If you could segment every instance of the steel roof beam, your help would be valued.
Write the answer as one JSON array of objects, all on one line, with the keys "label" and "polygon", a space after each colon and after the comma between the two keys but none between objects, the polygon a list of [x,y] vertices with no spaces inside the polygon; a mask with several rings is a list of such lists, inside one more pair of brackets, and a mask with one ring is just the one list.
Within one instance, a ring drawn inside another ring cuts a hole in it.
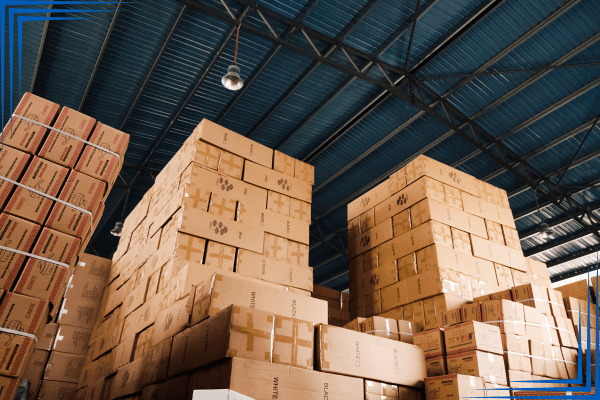
[{"label": "steel roof beam", "polygon": [[137,94],[123,121],[120,126],[119,130],[123,130],[128,120],[136,106],[150,80],[160,61],[165,52],[167,47],[174,35],[174,34],[187,10],[187,6],[184,5],[181,10],[174,24],[162,46],[151,68]]},{"label": "steel roof beam", "polygon": [[583,231],[574,233],[569,235],[562,236],[557,239],[529,249],[523,251],[523,253],[526,257],[530,257],[556,248],[561,246],[591,235],[592,234],[584,230]]},{"label": "steel roof beam", "polygon": [[88,83],[77,111],[81,111],[89,93],[92,84],[109,41],[115,26],[123,4],[122,0],[119,0],[119,3],[114,13],[103,43],[99,53],[93,70],[88,81]]},{"label": "steel roof beam", "polygon": [[[580,133],[593,126],[594,118],[588,121],[555,139],[547,144],[538,148],[535,150],[522,157],[523,160],[528,160],[562,143],[567,140],[576,136]],[[481,179],[484,181],[488,181],[497,177],[507,171],[503,168],[501,168]],[[517,165],[519,164],[514,164],[513,167]]]},{"label": "steel roof beam", "polygon": [[[277,144],[276,149],[278,149],[290,140],[316,116],[322,111],[346,89],[357,77],[353,76],[346,79],[323,101],[301,122]],[[408,31],[412,24],[413,19],[405,22],[383,43],[372,53],[373,57],[378,57],[388,49]],[[340,132],[348,128],[344,126],[334,133],[319,146],[309,154],[303,158],[303,162],[310,162],[314,157],[314,155],[319,153],[340,138]],[[440,0],[430,1],[430,2],[417,12],[416,17],[416,21],[420,18],[436,4]],[[373,67],[374,63],[369,61],[360,68],[363,73],[367,73]],[[385,91],[377,98],[364,107],[363,110],[372,107],[373,102],[389,92]],[[403,75],[393,83],[396,85],[403,79]]]},{"label": "steel roof beam", "polygon": [[334,280],[339,278],[347,274],[348,274],[348,270],[345,270],[333,276],[319,282],[318,285],[323,285]]},{"label": "steel roof beam", "polygon": [[586,248],[580,251],[546,262],[548,268],[552,267],[571,261],[593,254],[597,252],[597,246],[595,245]]},{"label": "steel roof beam", "polygon": [[[314,64],[299,78],[295,81],[291,88],[263,118],[255,127],[253,127],[247,137],[252,138],[268,121],[279,109],[304,83],[322,64],[320,61]],[[336,39],[340,41],[344,40],[373,9],[378,4],[380,0],[376,0],[368,3],[361,11],[342,32]],[[332,45],[325,53],[324,57],[327,58],[337,49],[337,45]]]},{"label": "steel roof beam", "polygon": [[[267,56],[267,58],[262,61],[260,68],[254,73],[249,81],[245,83],[242,89],[230,103],[225,111],[218,118],[216,122],[217,124],[221,124],[221,123],[249,89],[253,84],[261,73],[265,70],[270,63],[283,48],[280,44]],[[310,0],[297,20],[301,25],[318,4],[320,0]],[[290,39],[296,34],[299,29],[298,27],[293,27],[284,35],[283,40],[287,42]]]},{"label": "steel roof beam", "polygon": [[[30,92],[33,93],[37,77],[45,43],[49,26],[50,20],[45,20],[44,25],[37,57],[35,66],[30,87]],[[54,7],[51,3],[48,7],[49,11]],[[45,15],[50,18],[50,11]]]},{"label": "steel roof beam", "polygon": [[336,253],[336,254],[322,261],[317,264],[312,266],[313,271],[337,259],[342,256],[344,256],[344,254],[340,253]]},{"label": "steel roof beam", "polygon": [[[550,277],[551,282],[556,282],[580,275],[589,272],[593,272],[597,271],[598,267],[596,262],[577,268],[573,270],[566,271]],[[591,274],[590,279],[596,278],[596,274]]]},{"label": "steel roof beam", "polygon": [[[563,217],[563,218],[545,221],[551,229],[552,228],[557,227],[562,225],[573,220],[573,217]],[[531,229],[522,233],[519,233],[519,240],[525,240],[532,237],[537,235],[539,230],[537,226],[533,229]],[[594,212],[600,210],[600,203],[589,207],[589,212]],[[582,217],[586,217],[586,212],[582,212],[577,215]]]}]

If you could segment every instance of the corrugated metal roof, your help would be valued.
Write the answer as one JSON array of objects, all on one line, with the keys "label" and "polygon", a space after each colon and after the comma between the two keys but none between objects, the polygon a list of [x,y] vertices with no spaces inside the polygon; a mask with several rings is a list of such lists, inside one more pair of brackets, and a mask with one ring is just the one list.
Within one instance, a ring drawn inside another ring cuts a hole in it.
[{"label": "corrugated metal roof", "polygon": [[[241,29],[237,61],[247,88],[243,93],[225,90],[219,81],[234,58],[235,42],[232,25],[204,11],[187,8],[176,0],[124,3],[115,21],[113,12],[85,14],[89,21],[50,21],[33,93],[77,109],[90,83],[82,111],[131,135],[130,144],[122,174],[124,181],[143,188],[152,185],[152,178],[135,167],[161,170],[202,118],[208,118],[268,146],[302,159],[308,156],[317,170],[312,214],[322,228],[312,227],[313,234],[342,247],[333,230],[345,237],[346,217],[345,205],[421,152],[476,176],[513,193],[510,200],[519,233],[532,233],[540,222],[533,193],[520,178],[504,169],[487,154],[475,154],[476,147],[443,123],[419,112],[418,108],[395,96],[382,96],[383,88],[299,53],[293,48],[281,48],[273,41]],[[530,71],[437,80],[426,79],[468,74],[479,70],[502,71],[544,67],[552,63],[571,64],[600,62],[600,3],[596,1],[541,0],[480,2],[473,0],[421,0],[423,13],[415,26],[408,67],[418,66],[414,76],[479,125],[542,175],[551,174],[555,183],[587,134],[587,126],[600,112],[600,65],[542,71]],[[333,39],[313,38],[313,44],[333,61],[354,68],[339,47],[343,44],[369,55],[377,51],[379,59],[399,70],[387,74],[395,82],[405,64],[416,1],[263,0],[258,5]],[[574,166],[560,183],[583,207],[600,208],[600,190],[584,186],[597,181],[600,168],[600,127],[596,127],[581,149]],[[314,239],[309,262],[317,266],[314,280],[343,290],[348,283],[346,258]],[[591,249],[598,242],[591,234],[534,255],[544,261],[566,260],[581,250],[588,253],[550,268],[550,273],[556,276],[592,263]],[[99,251],[116,245],[108,232],[121,215],[126,183],[120,181],[109,198],[96,243]],[[23,88],[28,89],[34,73],[44,23],[26,23],[23,41]],[[538,192],[543,219],[555,228],[556,240],[588,232]],[[289,25],[265,12],[270,27],[288,42],[309,50],[311,46],[299,29],[292,36]],[[244,24],[256,30],[270,31],[257,12],[249,9]],[[548,244],[534,235],[521,241],[524,251],[535,252]],[[227,1],[231,13],[241,18],[248,3],[244,0]],[[190,2],[228,14],[220,0]],[[116,9],[117,3],[91,6],[55,5],[59,8]],[[133,208],[144,192],[132,189],[125,210]],[[378,67],[367,68],[369,78],[385,79]],[[415,90],[415,97],[430,102],[433,97],[422,90]],[[363,69],[367,61],[354,54],[351,60]],[[115,24],[101,57],[101,49],[113,20]],[[414,89],[403,80],[402,90]],[[436,105],[433,109],[443,115],[445,110]],[[5,120],[11,108],[5,104]]]}]

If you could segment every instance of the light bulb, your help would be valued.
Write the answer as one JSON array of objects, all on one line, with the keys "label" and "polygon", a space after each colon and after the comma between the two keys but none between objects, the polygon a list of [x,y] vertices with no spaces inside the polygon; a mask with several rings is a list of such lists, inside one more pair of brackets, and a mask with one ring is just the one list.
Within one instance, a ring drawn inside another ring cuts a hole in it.
[{"label": "light bulb", "polygon": [[228,72],[224,75],[222,79],[222,83],[224,87],[230,90],[237,91],[243,87],[243,81],[240,76],[240,68],[236,65],[230,65],[228,68]]},{"label": "light bulb", "polygon": [[122,222],[117,222],[115,226],[110,232],[113,236],[120,237],[122,232],[123,224]]},{"label": "light bulb", "polygon": [[539,227],[539,234],[541,238],[545,240],[553,238],[554,234],[554,232],[549,226],[547,223],[541,223]]}]

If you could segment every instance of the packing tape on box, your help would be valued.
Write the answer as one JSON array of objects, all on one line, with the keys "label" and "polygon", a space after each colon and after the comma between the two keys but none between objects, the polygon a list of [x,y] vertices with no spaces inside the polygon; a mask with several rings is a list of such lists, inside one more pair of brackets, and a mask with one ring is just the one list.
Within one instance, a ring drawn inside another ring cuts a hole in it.
[{"label": "packing tape on box", "polygon": [[50,259],[33,254],[21,251],[16,249],[10,248],[0,245],[0,249],[26,256],[38,259],[39,260],[53,264],[56,264],[64,267],[69,268],[68,264]]},{"label": "packing tape on box", "polygon": [[79,141],[115,156],[119,157],[119,164],[121,159],[120,155],[107,149],[90,142],[71,134],[61,130],[55,127],[53,127],[17,114],[12,114],[12,117],[17,117],[21,119],[35,124],[46,128],[52,130],[56,131],[64,135]]},{"label": "packing tape on box", "polygon": [[4,332],[10,334],[27,337],[34,340],[37,344],[38,340],[37,337],[33,334],[10,329],[2,327],[0,327],[0,332]]},{"label": "packing tape on box", "polygon": [[75,209],[90,216],[90,231],[93,235],[93,217],[92,212],[81,208],[65,201],[32,188],[10,179],[4,176],[0,175],[0,179],[23,188],[27,190],[35,193],[39,195],[50,199]]}]

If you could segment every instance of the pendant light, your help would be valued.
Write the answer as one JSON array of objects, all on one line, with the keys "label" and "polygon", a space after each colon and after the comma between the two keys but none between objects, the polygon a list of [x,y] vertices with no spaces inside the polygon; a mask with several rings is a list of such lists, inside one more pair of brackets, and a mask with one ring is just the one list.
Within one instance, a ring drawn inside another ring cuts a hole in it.
[{"label": "pendant light", "polygon": [[127,191],[123,209],[122,212],[121,220],[115,224],[115,227],[110,231],[111,235],[118,237],[120,237],[122,233],[125,210],[129,195],[130,189],[127,189]]},{"label": "pendant light", "polygon": [[236,43],[234,59],[234,64],[229,66],[227,72],[222,79],[222,83],[224,87],[230,90],[237,91],[243,87],[243,81],[240,75],[240,68],[236,65],[237,59],[237,54],[239,34],[239,27],[238,25],[236,36]]}]

